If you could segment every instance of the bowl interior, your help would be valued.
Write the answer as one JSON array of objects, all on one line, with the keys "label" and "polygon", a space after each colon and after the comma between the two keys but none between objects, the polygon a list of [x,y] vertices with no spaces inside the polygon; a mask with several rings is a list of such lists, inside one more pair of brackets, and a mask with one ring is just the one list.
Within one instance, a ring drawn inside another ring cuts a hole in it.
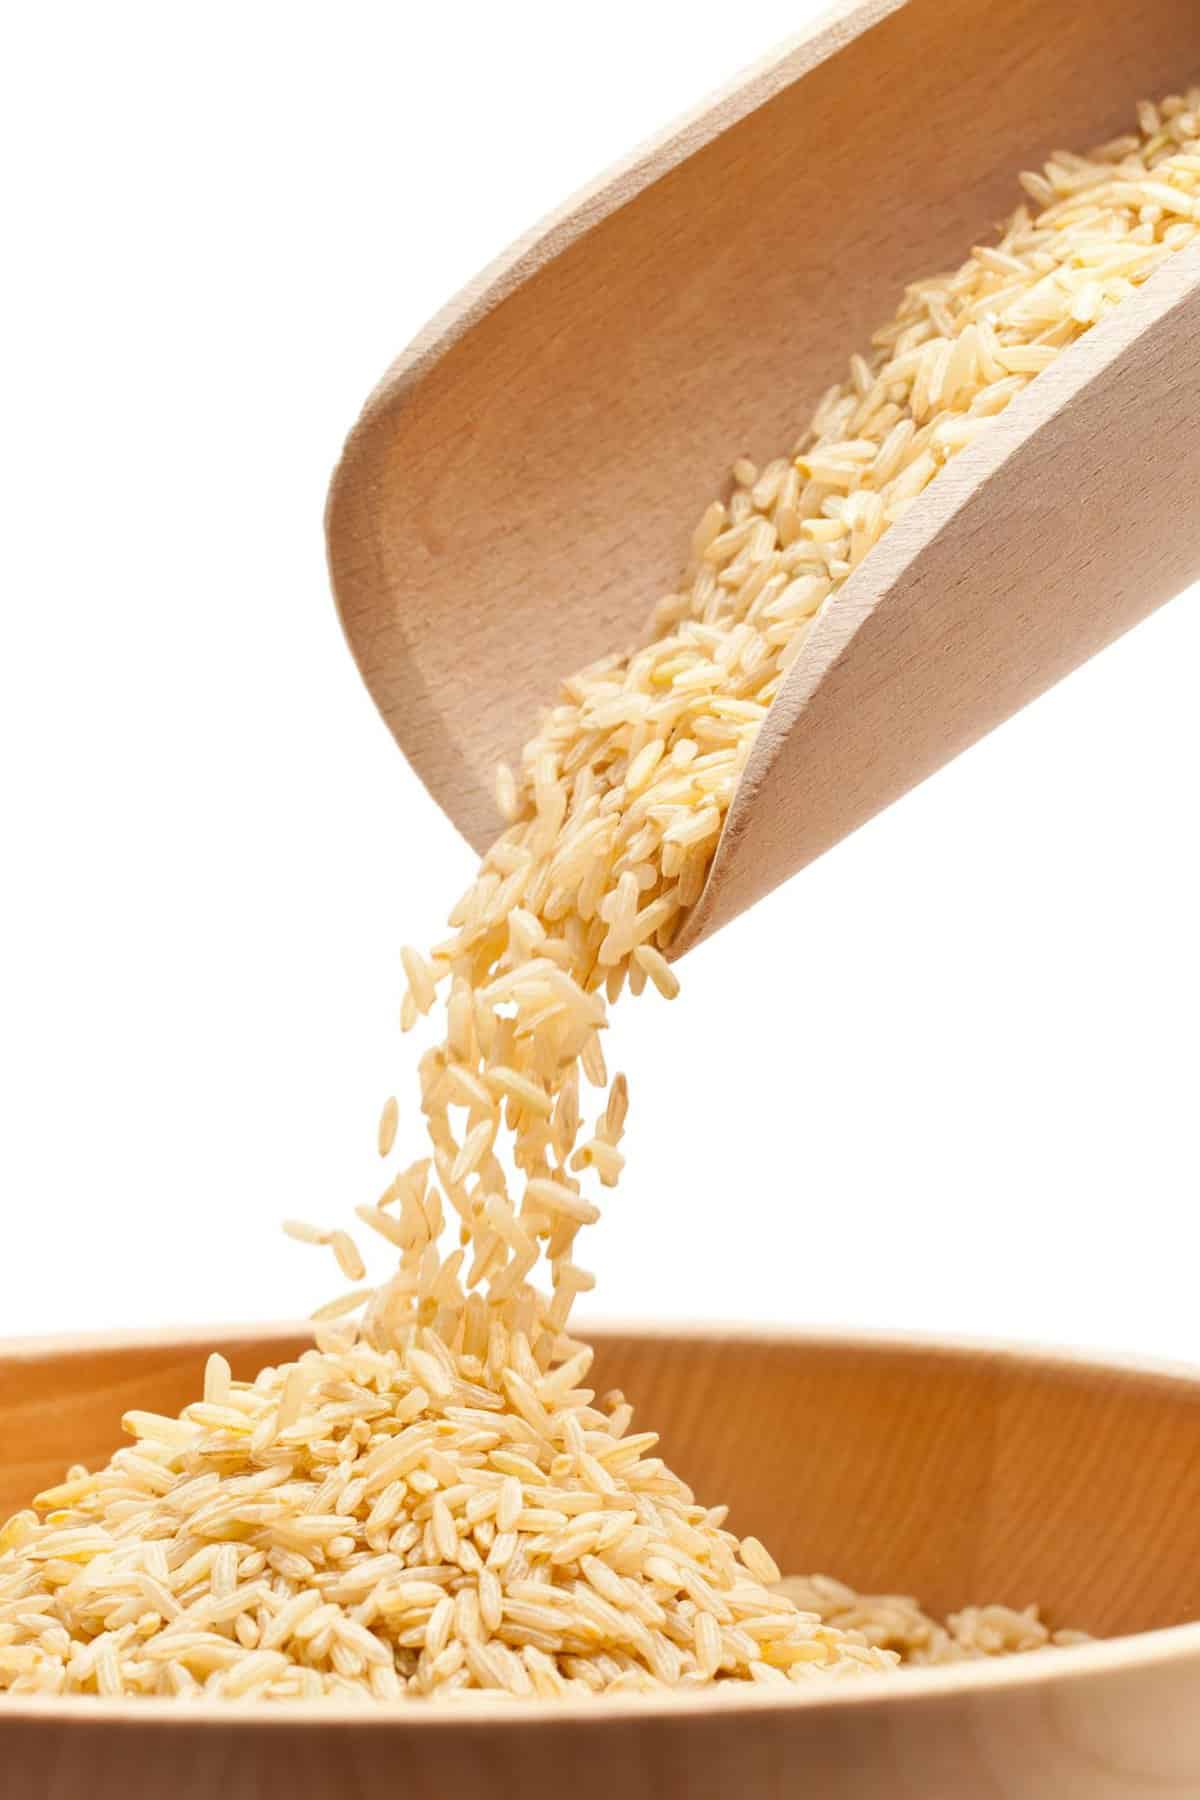
[{"label": "bowl interior", "polygon": [[[1200,1376],[979,1348],[716,1330],[674,1334],[598,1332],[597,1386],[621,1386],[638,1407],[638,1427],[659,1429],[667,1456],[707,1503],[728,1502],[734,1528],[762,1536],[786,1571],[831,1573],[865,1591],[912,1593],[938,1614],[972,1602],[1041,1603],[1049,1623],[1115,1636],[1200,1618]],[[174,1412],[198,1395],[208,1351],[223,1348],[241,1377],[297,1353],[302,1334],[277,1329],[0,1348],[0,1516],[6,1516],[77,1461],[94,1464],[121,1444],[120,1416],[129,1406]]]}]

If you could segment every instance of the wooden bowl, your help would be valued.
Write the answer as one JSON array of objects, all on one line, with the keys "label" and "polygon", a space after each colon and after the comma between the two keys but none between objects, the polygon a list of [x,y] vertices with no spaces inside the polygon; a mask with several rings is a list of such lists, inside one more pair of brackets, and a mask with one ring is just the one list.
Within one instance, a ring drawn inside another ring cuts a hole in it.
[{"label": "wooden bowl", "polygon": [[[1200,1625],[1184,1622],[1200,1615],[1200,1373],[971,1346],[732,1329],[616,1330],[598,1334],[600,1384],[624,1387],[701,1497],[731,1502],[733,1524],[760,1533],[790,1570],[831,1572],[865,1590],[913,1592],[938,1613],[974,1600],[1040,1601],[1052,1623],[1082,1627],[1116,1641],[940,1670],[910,1671],[781,1698],[759,1691],[565,1705],[472,1703],[385,1708],[0,1699],[0,1794],[7,1800],[126,1800],[133,1794],[229,1800],[475,1800],[615,1800],[726,1800],[798,1795],[827,1800],[1195,1800],[1200,1791]],[[0,1514],[16,1508],[75,1460],[100,1460],[118,1445],[120,1413],[131,1404],[174,1411],[198,1394],[205,1355],[220,1346],[240,1376],[296,1353],[304,1339],[293,1327],[238,1332],[16,1343],[0,1350]]]}]

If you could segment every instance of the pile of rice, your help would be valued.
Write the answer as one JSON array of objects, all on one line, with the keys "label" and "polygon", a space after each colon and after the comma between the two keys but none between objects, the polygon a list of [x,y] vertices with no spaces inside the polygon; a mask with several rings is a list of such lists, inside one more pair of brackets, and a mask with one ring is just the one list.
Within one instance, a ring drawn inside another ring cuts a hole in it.
[{"label": "pile of rice", "polygon": [[[135,1441],[95,1474],[78,1467],[0,1530],[0,1688],[13,1692],[401,1699],[477,1692],[549,1698],[746,1681],[777,1685],[1039,1647],[1052,1640],[1034,1610],[972,1609],[939,1626],[902,1597],[863,1598],[823,1578],[786,1581],[757,1540],[736,1538],[655,1455],[624,1397],[587,1388],[591,1351],[567,1333],[573,1301],[593,1280],[575,1258],[577,1232],[599,1216],[588,1189],[617,1182],[628,1093],[620,1075],[609,1085],[601,1042],[609,1006],[626,986],[678,992],[666,952],[702,888],[732,795],[761,723],[813,621],[927,483],[1071,343],[1129,295],[1200,229],[1200,90],[1139,108],[1138,130],[1084,157],[1061,153],[1022,182],[1030,201],[957,271],[914,284],[844,383],[828,391],[794,450],[761,468],[737,461],[730,496],[704,512],[679,589],[660,602],[646,643],[571,676],[497,793],[508,824],[451,916],[452,934],[427,957],[406,949],[405,1027],[439,1008],[440,1039],[419,1061],[424,1149],[358,1217],[399,1256],[376,1286],[351,1235],[292,1222],[291,1235],[329,1245],[352,1288],[318,1313],[316,1348],[244,1385],[214,1356],[201,1398],[176,1419],[131,1412],[123,1422]],[[393,1156],[400,1112],[392,1099],[380,1119],[380,1153]]]}]

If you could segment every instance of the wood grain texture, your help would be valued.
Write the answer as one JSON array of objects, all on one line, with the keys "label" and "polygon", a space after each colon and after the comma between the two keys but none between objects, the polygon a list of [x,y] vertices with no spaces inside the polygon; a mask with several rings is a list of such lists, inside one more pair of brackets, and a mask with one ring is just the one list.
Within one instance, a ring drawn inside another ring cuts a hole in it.
[{"label": "wood grain texture", "polygon": [[[1043,1600],[1052,1619],[1126,1637],[1076,1650],[845,1685],[824,1696],[701,1698],[546,1707],[268,1708],[76,1701],[34,1704],[0,1698],[0,1795],[5,1800],[126,1800],[134,1792],[196,1800],[390,1800],[399,1791],[418,1800],[560,1800],[663,1800],[785,1800],[1194,1800],[1200,1792],[1200,1626],[1184,1623],[1200,1614],[1200,1374],[968,1346],[738,1330],[661,1333],[612,1330],[598,1334],[598,1383],[624,1387],[702,1499],[730,1501],[735,1526],[760,1533],[792,1569],[826,1568],[866,1588],[914,1591],[939,1610],[974,1599]],[[207,1352],[221,1347],[241,1375],[292,1355],[304,1340],[291,1327],[269,1331],[0,1346],[0,1514],[83,1453],[100,1457],[119,1443],[119,1413],[130,1404],[174,1410],[199,1392]]]},{"label": "wood grain texture", "polygon": [[[1014,202],[1016,173],[1062,145],[1084,147],[1127,125],[1135,99],[1175,89],[1200,73],[1200,11],[1191,0],[907,0],[875,0],[840,11],[539,228],[441,314],[376,387],[330,487],[328,538],[332,580],[350,644],[385,719],[431,791],[478,849],[496,834],[490,775],[497,757],[513,755],[564,673],[631,639],[677,575],[691,528],[739,452],[762,461],[790,442],[819,395],[915,276],[957,263]],[[745,776],[705,896],[675,951],[681,953],[1048,686],[1200,573],[1200,513],[1186,501],[1200,471],[1200,254],[1190,251],[1072,350],[928,491],[853,577],[795,664]]]}]

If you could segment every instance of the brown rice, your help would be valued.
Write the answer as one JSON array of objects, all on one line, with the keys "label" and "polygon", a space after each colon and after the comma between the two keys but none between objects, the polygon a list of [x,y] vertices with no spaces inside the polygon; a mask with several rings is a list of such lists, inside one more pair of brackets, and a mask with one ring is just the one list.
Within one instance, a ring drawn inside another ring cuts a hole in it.
[{"label": "brown rice", "polygon": [[[131,1411],[123,1423],[134,1441],[93,1474],[79,1467],[0,1530],[0,1688],[9,1692],[445,1699],[470,1690],[549,1698],[739,1681],[784,1684],[1041,1647],[1055,1640],[1033,1611],[974,1607],[939,1626],[906,1597],[861,1597],[823,1577],[785,1580],[757,1539],[738,1540],[664,1465],[621,1394],[598,1400],[586,1384],[592,1352],[567,1332],[573,1302],[593,1281],[574,1256],[577,1234],[600,1215],[584,1181],[617,1182],[627,1102],[623,1076],[608,1082],[601,1037],[622,988],[678,992],[668,951],[701,891],[732,795],[762,720],[818,615],[931,479],[1059,355],[1197,235],[1200,212],[1200,90],[1138,109],[1139,129],[1084,158],[1061,152],[1022,182],[1031,201],[956,271],[916,283],[844,382],[827,391],[795,449],[760,468],[739,457],[728,497],[705,510],[679,587],[659,602],[644,643],[567,678],[514,770],[498,771],[497,802],[508,824],[451,914],[451,933],[429,956],[404,948],[406,1029],[440,1005],[441,1037],[419,1059],[422,1150],[358,1216],[399,1258],[380,1286],[358,1285],[317,1312],[316,1346],[294,1364],[236,1383],[223,1357],[209,1359],[202,1398],[174,1419]],[[350,1235],[290,1221],[290,1236],[330,1247],[347,1281],[362,1283],[367,1265]],[[400,1113],[390,1098],[378,1124],[379,1153],[392,1156]]]}]

